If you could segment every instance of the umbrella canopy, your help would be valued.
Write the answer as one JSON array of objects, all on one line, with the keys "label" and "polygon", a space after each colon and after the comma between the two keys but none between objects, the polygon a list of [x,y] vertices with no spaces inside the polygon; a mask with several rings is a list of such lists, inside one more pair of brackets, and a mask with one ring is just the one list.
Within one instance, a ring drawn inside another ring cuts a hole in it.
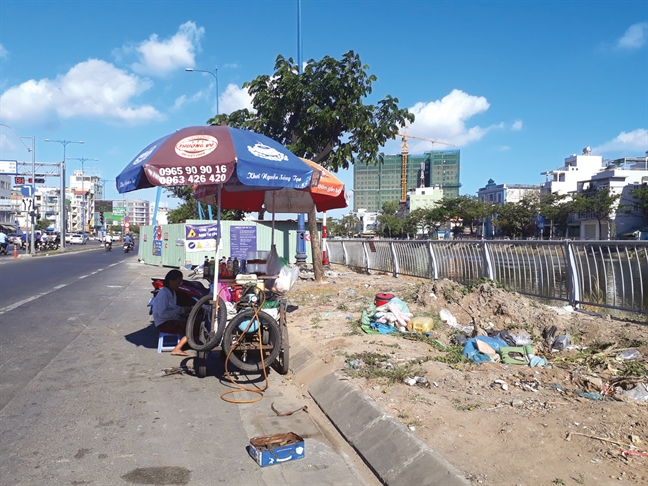
[{"label": "umbrella canopy", "polygon": [[[268,190],[264,188],[255,189],[241,183],[234,176],[222,186],[221,199],[221,208],[226,209],[236,209],[246,211],[258,211],[265,207],[266,211],[273,213],[308,213],[314,205],[319,212],[335,209],[340,209],[348,206],[348,193],[346,193],[344,183],[323,167],[307,159],[300,159],[306,164],[313,169],[314,173],[319,175],[318,182],[305,188],[284,188],[277,190]],[[194,196],[198,201],[210,204],[216,203],[217,185],[203,185],[194,187]],[[312,179],[317,181],[317,176]]]},{"label": "umbrella canopy", "polygon": [[264,190],[275,190],[283,187],[301,189],[317,183],[318,172],[315,178],[313,169],[280,144],[265,136],[251,131],[224,126],[195,126],[181,129],[152,143],[139,153],[117,177],[116,182],[119,194],[155,186],[204,185],[222,185],[233,179],[231,185]]}]

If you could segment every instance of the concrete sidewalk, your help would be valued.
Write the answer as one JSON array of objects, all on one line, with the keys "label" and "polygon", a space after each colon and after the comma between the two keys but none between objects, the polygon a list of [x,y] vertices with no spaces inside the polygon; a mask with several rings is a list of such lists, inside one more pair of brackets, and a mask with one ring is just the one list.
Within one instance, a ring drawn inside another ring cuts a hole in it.
[{"label": "concrete sidewalk", "polygon": [[[142,265],[133,259],[110,268],[42,298],[38,306],[62,305],[72,295],[85,304],[86,313],[68,317],[80,320],[83,330],[24,388],[0,412],[0,475],[3,484],[23,485],[76,484],[116,485],[131,484],[275,484],[376,485],[380,483],[327,420],[304,390],[293,385],[290,379],[271,372],[269,388],[260,403],[228,404],[219,397],[232,386],[221,379],[223,366],[215,352],[210,355],[208,376],[202,380],[188,373],[167,375],[161,370],[191,364],[192,360],[157,352],[157,332],[150,326],[146,306],[151,291],[150,277],[164,276],[169,269]],[[306,439],[306,458],[262,468],[245,451],[251,437],[294,431]],[[93,314],[93,301],[84,301],[83,288],[102,286],[101,298],[110,301],[103,311]],[[279,412],[292,411],[308,404],[310,411],[279,417],[271,410],[271,403]],[[257,397],[250,394],[240,394],[233,398],[244,400]]]}]

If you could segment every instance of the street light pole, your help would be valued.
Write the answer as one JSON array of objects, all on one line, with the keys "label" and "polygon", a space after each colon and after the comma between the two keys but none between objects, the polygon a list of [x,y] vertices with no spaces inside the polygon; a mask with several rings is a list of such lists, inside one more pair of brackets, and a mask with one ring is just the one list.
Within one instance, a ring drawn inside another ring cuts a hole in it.
[{"label": "street light pole", "polygon": [[85,161],[91,160],[92,161],[98,161],[98,159],[80,158],[67,158],[67,160],[76,160],[81,161],[82,169],[82,240],[85,241],[85,230],[86,212],[85,207],[86,209],[86,203],[84,185],[85,180],[84,165]]},{"label": "street light pole", "polygon": [[218,69],[216,65],[215,69],[215,73],[207,70],[202,70],[190,68],[186,68],[187,73],[188,72],[201,72],[210,74],[215,77],[216,97],[216,115],[219,115],[219,103],[218,99],[219,95],[218,78]]},{"label": "street light pole", "polygon": [[66,146],[70,143],[75,143],[84,144],[84,141],[55,140],[45,139],[44,142],[53,142],[63,144],[63,159],[61,163],[61,171],[60,204],[61,245],[62,250],[66,250],[65,234],[66,230],[65,205],[65,174]]}]

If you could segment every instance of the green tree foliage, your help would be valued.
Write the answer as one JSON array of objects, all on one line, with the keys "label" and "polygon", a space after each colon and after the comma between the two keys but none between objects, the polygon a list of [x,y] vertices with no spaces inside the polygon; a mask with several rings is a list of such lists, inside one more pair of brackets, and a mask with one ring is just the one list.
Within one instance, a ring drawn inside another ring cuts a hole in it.
[{"label": "green tree foliage", "polygon": [[[589,217],[598,220],[599,234],[601,238],[603,237],[602,230],[602,225],[603,221],[611,223],[612,216],[615,212],[616,206],[620,196],[619,194],[613,194],[609,187],[601,188],[592,186],[585,191],[574,195],[573,204],[573,208],[575,212],[583,212]],[[608,224],[608,231],[607,238],[610,239],[610,224]]]},{"label": "green tree foliage", "polygon": [[[630,213],[636,213],[643,216],[648,217],[648,184],[644,183],[641,188],[629,190],[629,194],[636,200],[630,205],[626,205],[627,209],[625,210]],[[634,206],[636,205],[637,210],[633,211]]]},{"label": "green tree foliage", "polygon": [[538,211],[545,219],[545,225],[549,224],[549,234],[553,236],[554,234],[567,235],[567,224],[569,219],[569,215],[573,212],[573,205],[572,201],[568,199],[567,195],[561,195],[556,193],[540,194],[538,201]]},{"label": "green tree foliage", "polygon": [[37,221],[36,228],[38,230],[45,230],[52,225],[53,221],[46,219],[41,219]]},{"label": "green tree foliage", "polygon": [[498,226],[503,234],[515,238],[520,238],[535,234],[535,220],[538,214],[537,197],[526,196],[517,203],[507,203],[496,206],[497,216],[493,223]]},{"label": "green tree foliage", "polygon": [[339,237],[346,236],[346,232],[344,227],[339,220],[333,219],[327,219],[327,236],[332,237]]},{"label": "green tree foliage", "polygon": [[361,221],[356,215],[350,214],[343,217],[340,224],[342,231],[342,235],[348,237],[352,237],[362,231]]},{"label": "green tree foliage", "polygon": [[[321,61],[309,60],[302,74],[292,58],[277,57],[274,74],[261,76],[243,85],[252,97],[253,112],[247,109],[213,117],[208,123],[226,123],[231,126],[250,129],[263,134],[285,145],[296,155],[313,160],[334,172],[358,162],[368,163],[376,161],[385,142],[395,138],[395,132],[407,123],[415,121],[413,114],[397,106],[398,100],[388,95],[374,104],[364,104],[365,99],[372,93],[372,84],[377,80],[376,76],[367,74],[368,66],[362,64],[358,55],[349,50],[340,61],[326,55]],[[309,228],[313,255],[321,255],[321,246],[317,233],[316,210],[309,214]],[[323,280],[323,268],[319,258],[314,258],[315,281]]]}]

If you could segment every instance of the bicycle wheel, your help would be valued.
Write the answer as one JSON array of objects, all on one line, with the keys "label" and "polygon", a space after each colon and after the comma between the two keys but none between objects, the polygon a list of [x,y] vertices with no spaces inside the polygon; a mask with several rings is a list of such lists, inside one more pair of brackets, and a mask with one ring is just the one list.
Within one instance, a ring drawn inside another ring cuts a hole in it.
[{"label": "bicycle wheel", "polygon": [[[221,340],[225,327],[227,316],[227,311],[225,303],[222,298],[218,298],[218,308],[217,317],[213,319],[214,307],[211,303],[213,299],[213,295],[209,294],[200,299],[193,307],[187,321],[187,325],[186,334],[188,343],[193,350],[200,351],[209,351],[215,348]],[[213,326],[211,322],[216,322]]]},{"label": "bicycle wheel", "polygon": [[[254,372],[260,372],[263,368],[259,346],[259,333],[256,329],[252,332],[244,332],[239,326],[245,328],[256,312],[252,309],[247,309],[234,317],[227,326],[223,338],[223,351],[229,355],[229,361],[235,366],[243,371]],[[281,350],[281,330],[275,319],[263,311],[258,311],[258,318],[261,328],[263,351],[263,363],[267,369],[275,361]],[[254,329],[259,324],[254,321],[250,329]],[[231,353],[233,346],[238,340],[238,344]]]}]

